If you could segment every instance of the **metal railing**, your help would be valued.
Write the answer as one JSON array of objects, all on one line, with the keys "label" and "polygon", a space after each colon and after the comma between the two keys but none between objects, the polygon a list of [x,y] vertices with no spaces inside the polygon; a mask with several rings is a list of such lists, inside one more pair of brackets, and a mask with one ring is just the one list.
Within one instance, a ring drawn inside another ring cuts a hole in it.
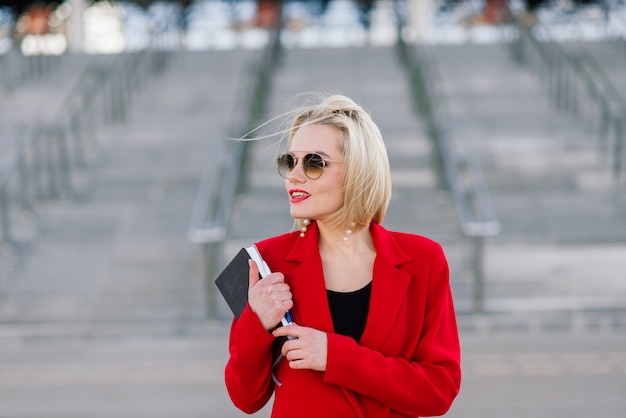
[{"label": "metal railing", "polygon": [[[245,186],[245,167],[249,142],[244,140],[232,140],[227,138],[241,138],[257,126],[265,110],[270,91],[272,77],[279,60],[281,48],[279,29],[275,29],[271,34],[269,42],[261,52],[259,61],[252,64],[246,74],[249,79],[243,82],[244,87],[238,95],[242,110],[232,115],[229,129],[220,144],[219,153],[220,157],[217,169],[211,164],[206,164],[199,186],[188,230],[188,238],[191,242],[202,245],[202,252],[207,304],[207,315],[212,318],[217,317],[217,305],[215,289],[213,281],[223,266],[223,247],[228,235],[231,214],[236,196]],[[215,149],[211,149],[209,153],[215,153]]]},{"label": "metal railing", "polygon": [[96,132],[100,124],[122,122],[127,119],[133,95],[147,75],[151,75],[161,70],[170,52],[165,50],[144,50],[117,56],[111,63],[93,63],[85,68],[51,120],[38,122],[27,125],[12,125],[0,134],[0,252],[10,253],[20,241],[15,232],[20,226],[20,219],[30,225],[31,232],[37,229],[37,203],[65,197],[77,192],[77,188],[85,178],[84,171],[97,148]]},{"label": "metal railing", "polygon": [[609,155],[611,168],[615,182],[620,185],[623,177],[623,167],[625,163],[624,145],[626,133],[626,102],[602,69],[588,51],[580,51],[575,58],[589,80],[590,90],[598,105],[597,124],[597,132],[602,151]]},{"label": "metal railing", "polygon": [[63,56],[43,55],[24,56],[15,45],[7,53],[0,55],[0,93],[9,93],[21,84],[48,75],[51,71],[57,67]]},{"label": "metal railing", "polygon": [[416,45],[409,45],[404,41],[400,27],[397,43],[401,59],[408,73],[411,88],[418,112],[426,124],[428,133],[435,147],[440,164],[440,178],[451,193],[462,233],[470,240],[470,268],[473,282],[472,295],[473,312],[478,313],[484,312],[485,284],[484,261],[484,244],[485,238],[494,236],[500,233],[501,228],[479,158],[467,142],[456,141],[449,124],[450,117],[443,95],[437,90],[440,83],[434,60]]},{"label": "metal railing", "polygon": [[510,45],[514,59],[521,64],[532,66],[546,85],[549,96],[559,110],[569,112],[594,125],[599,148],[608,155],[615,184],[620,185],[623,176],[625,131],[626,123],[626,103],[612,83],[590,53],[583,51],[566,51],[562,45],[551,40],[548,28],[530,28],[518,24],[519,37]]}]

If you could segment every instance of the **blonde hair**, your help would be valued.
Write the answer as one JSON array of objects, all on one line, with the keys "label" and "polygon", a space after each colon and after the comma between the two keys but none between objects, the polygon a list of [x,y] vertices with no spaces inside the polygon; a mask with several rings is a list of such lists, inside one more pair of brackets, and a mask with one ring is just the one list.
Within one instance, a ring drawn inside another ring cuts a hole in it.
[{"label": "blonde hair", "polygon": [[[369,226],[370,222],[380,223],[384,220],[391,196],[391,175],[388,157],[382,134],[368,112],[350,98],[342,95],[323,96],[317,93],[317,103],[303,108],[296,114],[288,130],[287,143],[289,147],[294,135],[300,127],[311,124],[321,124],[337,128],[341,133],[340,148],[343,154],[344,167],[343,188],[343,205],[330,219],[330,223],[335,227],[349,228],[355,231]],[[304,220],[296,220],[300,228]]]}]

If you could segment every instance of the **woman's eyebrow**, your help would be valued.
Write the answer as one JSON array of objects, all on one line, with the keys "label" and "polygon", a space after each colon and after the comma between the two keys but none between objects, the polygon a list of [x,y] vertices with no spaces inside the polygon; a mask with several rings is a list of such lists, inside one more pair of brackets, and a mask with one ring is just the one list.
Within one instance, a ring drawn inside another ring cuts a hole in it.
[{"label": "woman's eyebrow", "polygon": [[307,154],[312,153],[318,154],[323,156],[326,157],[330,158],[330,155],[322,151],[303,151],[291,150],[293,151],[288,151],[295,154],[296,153],[303,153]]}]

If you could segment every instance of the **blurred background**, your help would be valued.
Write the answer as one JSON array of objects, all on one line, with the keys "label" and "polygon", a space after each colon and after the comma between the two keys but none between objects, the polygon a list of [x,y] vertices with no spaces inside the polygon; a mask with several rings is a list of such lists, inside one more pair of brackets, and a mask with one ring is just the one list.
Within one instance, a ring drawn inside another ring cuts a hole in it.
[{"label": "blurred background", "polygon": [[[285,0],[58,1],[0,0],[0,417],[243,417],[230,403],[223,382],[231,315],[212,281],[241,247],[293,228],[273,157],[283,145],[276,134],[284,120],[259,125],[299,103],[298,94],[308,91],[338,92],[352,97],[369,111],[385,135],[391,163],[394,189],[385,227],[429,236],[442,244],[448,257],[463,349],[464,384],[448,417],[610,417],[624,414],[626,381],[626,3],[620,0]],[[258,141],[229,141],[243,137],[269,137]],[[269,406],[255,416],[270,417]]]}]

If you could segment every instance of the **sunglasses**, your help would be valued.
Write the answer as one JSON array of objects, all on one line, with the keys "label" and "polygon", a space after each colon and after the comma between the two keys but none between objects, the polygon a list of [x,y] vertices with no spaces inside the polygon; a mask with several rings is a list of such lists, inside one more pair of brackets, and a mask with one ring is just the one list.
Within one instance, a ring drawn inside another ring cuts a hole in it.
[{"label": "sunglasses", "polygon": [[[328,162],[339,162],[324,157],[317,153],[307,153],[302,159],[302,168],[304,173],[307,178],[314,180],[321,176]],[[295,168],[299,160],[300,159],[290,152],[284,152],[279,154],[276,160],[278,172],[284,179]]]}]

